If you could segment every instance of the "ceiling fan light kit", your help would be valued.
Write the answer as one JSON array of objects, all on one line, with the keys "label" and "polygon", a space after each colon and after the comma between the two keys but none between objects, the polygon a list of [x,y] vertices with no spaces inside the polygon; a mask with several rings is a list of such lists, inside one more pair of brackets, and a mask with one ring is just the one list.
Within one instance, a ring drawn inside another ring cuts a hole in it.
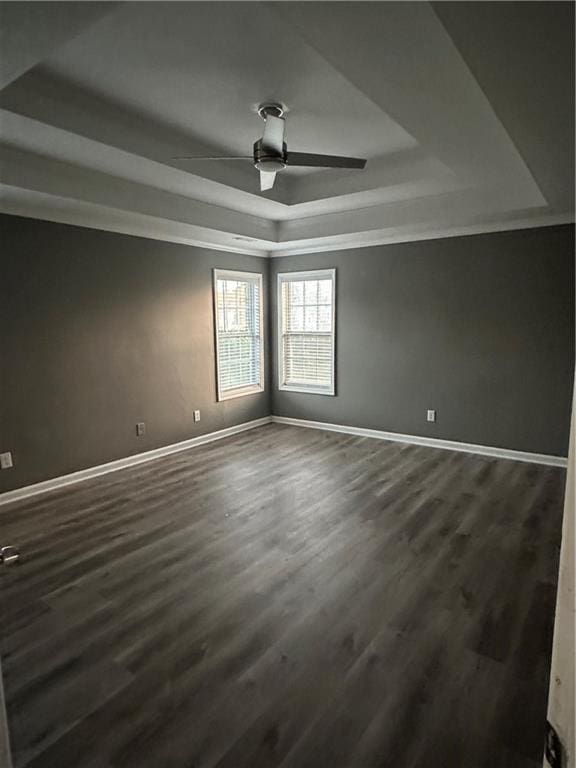
[{"label": "ceiling fan light kit", "polygon": [[258,108],[258,114],[265,122],[263,137],[253,144],[253,156],[217,157],[195,157],[191,156],[174,158],[179,160],[188,159],[222,160],[251,159],[254,166],[260,173],[260,191],[272,190],[277,173],[283,170],[288,166],[294,166],[328,168],[364,169],[367,160],[352,157],[296,152],[288,152],[287,144],[284,140],[285,120],[286,109],[279,103],[263,103]]}]

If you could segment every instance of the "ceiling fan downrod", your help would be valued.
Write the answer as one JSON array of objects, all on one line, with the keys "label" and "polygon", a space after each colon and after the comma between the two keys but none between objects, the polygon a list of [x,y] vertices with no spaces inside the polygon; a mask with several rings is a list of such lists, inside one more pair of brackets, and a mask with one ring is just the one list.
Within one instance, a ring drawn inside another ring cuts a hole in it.
[{"label": "ceiling fan downrod", "polygon": [[286,168],[287,146],[283,139],[285,109],[278,103],[263,103],[258,108],[258,114],[265,121],[266,125],[263,137],[255,142],[253,146],[254,166],[260,171],[266,173],[276,173]]}]

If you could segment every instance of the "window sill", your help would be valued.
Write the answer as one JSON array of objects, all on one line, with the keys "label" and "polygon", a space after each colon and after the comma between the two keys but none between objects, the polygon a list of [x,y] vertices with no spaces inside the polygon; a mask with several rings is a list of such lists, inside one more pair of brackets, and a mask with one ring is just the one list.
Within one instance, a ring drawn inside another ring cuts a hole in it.
[{"label": "window sill", "polygon": [[262,393],[264,392],[264,387],[260,386],[253,386],[251,387],[246,387],[241,389],[226,391],[228,392],[218,393],[218,402],[229,400],[251,395]]},{"label": "window sill", "polygon": [[320,388],[307,387],[303,386],[282,384],[278,386],[278,389],[282,391],[294,392],[308,394],[330,396],[335,396],[335,390],[333,387],[324,389]]}]

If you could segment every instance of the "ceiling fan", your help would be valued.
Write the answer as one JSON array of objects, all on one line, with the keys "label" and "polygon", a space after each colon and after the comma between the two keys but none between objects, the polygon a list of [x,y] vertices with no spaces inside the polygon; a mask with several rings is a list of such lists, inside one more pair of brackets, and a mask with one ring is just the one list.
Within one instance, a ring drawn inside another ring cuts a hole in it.
[{"label": "ceiling fan", "polygon": [[262,138],[254,143],[253,150],[253,155],[239,156],[183,156],[171,158],[176,160],[251,160],[254,166],[260,173],[260,191],[271,190],[277,173],[283,170],[288,166],[299,166],[333,168],[363,169],[368,161],[364,159],[349,157],[288,151],[284,138],[285,119],[283,106],[276,103],[261,104],[257,111],[265,122],[264,132]]}]

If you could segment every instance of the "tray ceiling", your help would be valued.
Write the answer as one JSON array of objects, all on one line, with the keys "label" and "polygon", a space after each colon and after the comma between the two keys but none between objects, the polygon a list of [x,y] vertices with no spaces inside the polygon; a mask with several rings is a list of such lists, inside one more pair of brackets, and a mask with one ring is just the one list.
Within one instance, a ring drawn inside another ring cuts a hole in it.
[{"label": "tray ceiling", "polygon": [[[1,3],[5,39],[0,91],[2,211],[248,253],[284,254],[524,226],[536,226],[573,220],[573,5],[553,2],[479,3],[328,3],[181,2],[67,3]],[[248,154],[264,128],[255,107],[271,99],[288,107],[286,138],[292,150],[368,157],[366,171],[286,169],[271,192],[260,193],[257,173],[248,161],[174,161],[179,154]]]}]

